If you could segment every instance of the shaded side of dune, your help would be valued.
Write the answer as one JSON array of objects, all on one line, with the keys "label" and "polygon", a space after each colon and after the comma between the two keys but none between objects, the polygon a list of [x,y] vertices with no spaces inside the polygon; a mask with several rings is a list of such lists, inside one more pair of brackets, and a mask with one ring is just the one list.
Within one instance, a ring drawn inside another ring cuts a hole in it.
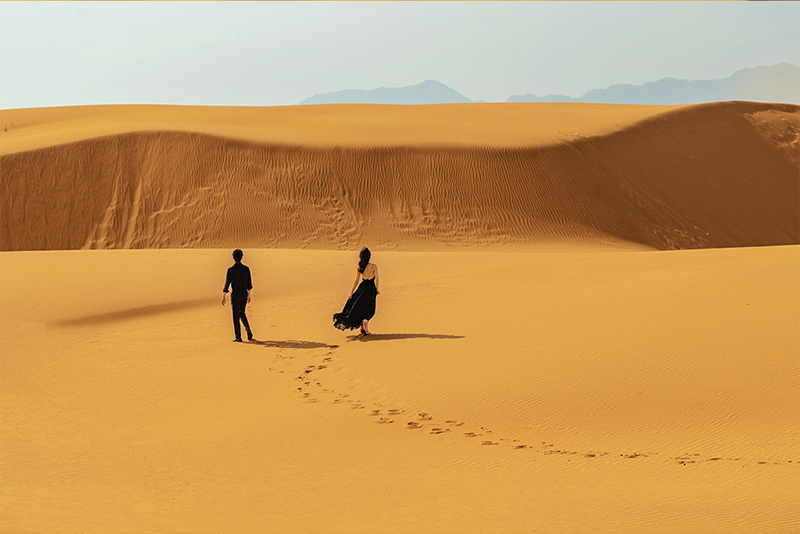
[{"label": "shaded side of dune", "polygon": [[3,156],[0,223],[1,250],[36,250],[98,248],[247,247],[353,248],[365,244],[403,250],[505,245],[572,240],[592,242],[620,240],[663,249],[795,244],[800,242],[800,193],[797,106],[742,103],[727,103],[684,108],[657,116],[607,136],[585,138],[545,147],[498,148],[425,146],[343,147],[269,146],[192,133],[159,131],[116,135]]}]

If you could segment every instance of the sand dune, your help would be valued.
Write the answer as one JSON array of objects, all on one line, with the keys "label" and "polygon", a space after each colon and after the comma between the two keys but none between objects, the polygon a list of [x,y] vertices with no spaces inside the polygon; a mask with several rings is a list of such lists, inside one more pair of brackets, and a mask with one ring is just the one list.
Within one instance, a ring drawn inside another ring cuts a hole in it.
[{"label": "sand dune", "polygon": [[675,107],[554,104],[456,105],[412,107],[380,106],[326,106],[275,108],[208,108],[136,106],[12,110],[2,112],[2,229],[1,250],[35,250],[104,248],[255,247],[351,249],[366,241],[383,250],[433,250],[539,246],[552,243],[665,249],[794,244],[800,242],[798,134],[800,122],[797,105],[724,103]]},{"label": "sand dune", "polygon": [[[131,106],[11,110],[0,117],[0,533],[282,532],[452,533],[796,533],[800,528],[800,404],[800,107],[740,102],[676,107],[555,104],[253,108]],[[372,336],[360,337],[332,328],[350,286],[359,247],[371,247],[382,276]],[[233,247],[241,247],[254,275],[253,301],[247,309],[257,338],[251,343],[231,344],[230,310],[218,301]]]},{"label": "sand dune", "polygon": [[0,256],[0,392],[2,399],[0,532],[288,532],[663,533],[796,532],[798,527],[800,330],[800,246],[685,251],[594,253],[377,252],[383,280],[372,337],[358,338],[334,329],[330,322],[351,282],[354,252],[249,249],[244,259],[254,271],[255,287],[249,313],[258,341],[238,346],[230,343],[230,310],[208,295],[218,295],[230,250],[158,250],[6,252]]}]

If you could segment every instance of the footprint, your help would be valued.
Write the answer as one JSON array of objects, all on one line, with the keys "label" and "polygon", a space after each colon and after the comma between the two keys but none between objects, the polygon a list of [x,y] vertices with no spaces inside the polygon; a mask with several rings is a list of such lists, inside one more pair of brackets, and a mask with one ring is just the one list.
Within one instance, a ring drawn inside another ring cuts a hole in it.
[{"label": "footprint", "polygon": [[439,434],[446,433],[451,431],[450,429],[434,428],[430,431],[430,434]]},{"label": "footprint", "polygon": [[457,427],[463,426],[466,423],[452,420],[448,420],[444,422],[446,423],[446,424]]},{"label": "footprint", "polygon": [[494,445],[498,445],[498,443],[487,440],[486,441],[482,441],[481,445],[491,446]]},{"label": "footprint", "polygon": [[473,432],[467,432],[463,434],[465,437],[470,438],[481,436],[483,434],[477,434]]},{"label": "footprint", "polygon": [[382,424],[390,424],[394,422],[395,421],[387,417],[381,417],[377,422],[377,423]]},{"label": "footprint", "polygon": [[381,415],[381,410],[375,409],[376,410],[372,410],[369,414],[369,416],[376,416]]},{"label": "footprint", "polygon": [[575,455],[579,453],[572,451],[568,451],[556,449],[551,449],[544,451],[543,454],[548,455]]},{"label": "footprint", "polygon": [[416,429],[421,428],[424,426],[419,423],[415,422],[408,422],[405,428],[410,429]]},{"label": "footprint", "polygon": [[389,409],[388,412],[389,415],[399,415],[405,412],[405,410],[393,409]]},{"label": "footprint", "polygon": [[517,445],[513,447],[515,450],[526,449],[527,447],[527,445]]},{"label": "footprint", "polygon": [[418,420],[423,421],[429,421],[433,419],[433,415],[426,413],[419,413],[418,416]]}]

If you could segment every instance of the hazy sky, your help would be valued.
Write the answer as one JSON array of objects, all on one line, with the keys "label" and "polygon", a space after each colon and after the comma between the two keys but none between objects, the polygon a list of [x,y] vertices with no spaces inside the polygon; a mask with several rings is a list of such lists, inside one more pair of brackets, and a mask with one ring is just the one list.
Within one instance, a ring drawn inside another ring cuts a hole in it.
[{"label": "hazy sky", "polygon": [[572,97],[617,83],[641,84],[666,77],[719,80],[742,68],[788,62],[800,66],[800,2],[183,2],[0,2],[0,108],[119,103],[238,105],[292,105],[311,95],[347,89],[409,86],[428,79],[436,79],[474,100],[503,101],[513,94],[564,94]]}]

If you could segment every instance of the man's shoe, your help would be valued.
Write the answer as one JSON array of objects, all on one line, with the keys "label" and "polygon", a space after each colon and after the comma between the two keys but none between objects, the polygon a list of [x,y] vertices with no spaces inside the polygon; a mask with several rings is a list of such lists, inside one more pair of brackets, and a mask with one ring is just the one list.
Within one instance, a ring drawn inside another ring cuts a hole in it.
[{"label": "man's shoe", "polygon": [[235,338],[231,341],[234,342],[241,342],[239,343],[243,342],[243,340],[239,338]]},{"label": "man's shoe", "polygon": [[253,335],[251,330],[247,330],[247,337],[248,341],[249,341],[253,339]]}]

